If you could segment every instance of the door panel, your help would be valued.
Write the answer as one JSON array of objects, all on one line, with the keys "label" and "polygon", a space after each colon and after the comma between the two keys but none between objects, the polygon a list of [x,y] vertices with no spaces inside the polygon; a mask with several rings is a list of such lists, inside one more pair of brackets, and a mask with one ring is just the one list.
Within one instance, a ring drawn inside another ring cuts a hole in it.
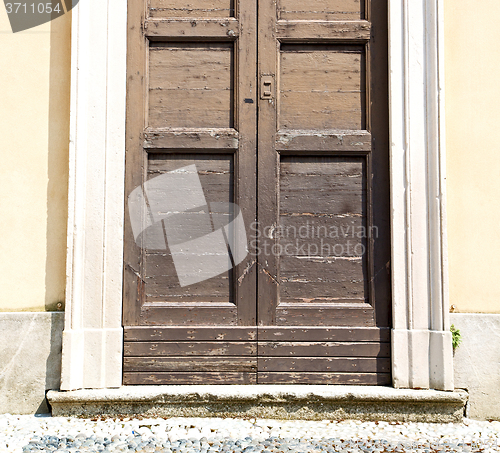
[{"label": "door panel", "polygon": [[[225,314],[230,310],[235,313],[234,298],[233,271],[229,270],[215,277],[186,286],[180,286],[178,275],[168,244],[172,241],[165,241],[165,233],[163,228],[149,228],[144,231],[146,244],[158,243],[163,247],[159,249],[145,248],[144,253],[145,291],[145,303],[176,302],[180,304],[181,312],[180,318],[173,316],[171,311],[168,318],[152,316],[152,322],[175,325],[181,324],[184,317],[182,309],[190,303],[215,302],[231,304]],[[195,238],[211,233],[213,229],[210,219],[215,214],[211,206],[218,202],[233,202],[234,186],[234,156],[230,154],[162,154],[151,154],[148,160],[148,180],[169,172],[195,164],[203,192],[208,205],[206,209],[199,209],[194,212],[184,212],[182,222],[172,224],[168,232],[175,235],[175,229],[181,227],[187,236]],[[148,316],[153,307],[148,306],[144,311],[144,317]]]},{"label": "door panel", "polygon": [[312,44],[288,44],[282,43],[280,47],[279,78],[278,129],[283,131],[292,130],[365,129],[365,79],[364,48],[359,46],[324,45]]},{"label": "door panel", "polygon": [[[255,96],[256,74],[247,68],[256,68],[256,3],[245,1],[235,7],[231,0],[194,1],[188,4],[175,0],[129,0],[126,194],[128,207],[133,207],[125,229],[124,315],[125,339],[124,384],[215,382],[245,383],[256,382],[256,331],[243,326],[256,326],[256,277],[250,255],[232,269],[232,262],[237,262],[232,240],[225,231],[223,223],[228,214],[219,206],[223,203],[236,203],[248,227],[256,218],[256,109]],[[191,281],[190,264],[210,274],[213,266],[224,269],[207,279],[202,275]],[[216,249],[199,254],[193,247],[208,235]],[[182,269],[180,262],[188,263]]]},{"label": "door panel", "polygon": [[233,128],[233,118],[234,80],[233,73],[233,43],[179,43],[151,42],[149,48],[149,94],[148,125],[153,128],[167,127],[172,128],[184,127],[207,128]]},{"label": "door panel", "polygon": [[[126,193],[129,216],[125,228],[124,313],[124,384],[263,383],[390,384],[389,190],[388,185],[387,10],[386,0],[277,0],[195,0],[186,4],[178,0],[129,0]],[[239,265],[231,235],[224,234],[223,223],[228,214],[219,205],[234,202],[241,210],[251,251]],[[227,269],[205,278],[189,281],[191,269],[178,267],[179,258],[210,274],[211,267]],[[178,238],[195,241],[206,236],[217,237],[217,247],[201,253]]]},{"label": "door panel", "polygon": [[314,303],[335,303],[364,302],[368,300],[368,278],[366,254],[367,244],[363,233],[366,226],[366,172],[364,158],[352,158],[316,156],[282,156],[280,160],[280,241],[282,255],[279,261],[280,282],[279,291],[280,302],[309,304]]},{"label": "door panel", "polygon": [[186,6],[186,2],[182,0],[151,0],[149,6],[149,13],[150,17],[212,17],[216,18],[223,17],[234,17],[234,11],[233,0],[191,0]]},{"label": "door panel", "polygon": [[364,2],[359,0],[279,0],[278,8],[279,14],[279,19],[290,20],[351,20],[362,19],[364,14]]},{"label": "door panel", "polygon": [[[381,178],[387,165],[387,59],[382,55],[387,45],[386,3],[382,2],[321,1],[317,2],[280,0],[277,8],[272,2],[261,3],[259,9],[259,76],[276,80],[274,99],[261,99],[259,107],[258,207],[261,236],[258,287],[258,382],[386,384],[390,382],[390,361],[387,342],[380,339],[379,348],[367,349],[363,332],[384,331],[390,327],[388,312],[390,297],[387,285],[375,293],[374,279],[387,280],[389,230],[386,223],[380,230],[372,213],[377,209],[377,221],[388,216],[388,199],[380,196],[387,193],[388,180]],[[350,347],[331,340],[330,328],[356,327],[346,339]],[[263,332],[274,332],[272,347],[263,339]],[[290,351],[297,351],[297,355],[290,358]],[[373,183],[376,173],[378,187]]]}]

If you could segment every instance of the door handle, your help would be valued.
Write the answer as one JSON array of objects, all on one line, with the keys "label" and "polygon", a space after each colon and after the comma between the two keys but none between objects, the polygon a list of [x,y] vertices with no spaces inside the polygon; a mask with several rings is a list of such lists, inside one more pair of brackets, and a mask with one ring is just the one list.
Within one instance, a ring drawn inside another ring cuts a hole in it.
[{"label": "door handle", "polygon": [[274,91],[274,76],[270,75],[262,75],[261,78],[261,99],[266,100],[273,99]]}]

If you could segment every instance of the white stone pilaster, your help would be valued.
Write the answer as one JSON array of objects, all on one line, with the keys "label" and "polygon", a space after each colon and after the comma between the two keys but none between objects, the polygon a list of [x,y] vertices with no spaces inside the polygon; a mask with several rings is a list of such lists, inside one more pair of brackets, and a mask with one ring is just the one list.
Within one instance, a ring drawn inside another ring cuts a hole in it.
[{"label": "white stone pilaster", "polygon": [[70,163],[66,307],[65,328],[63,335],[62,389],[119,387],[122,381],[122,358],[123,340],[121,317],[122,295],[124,193],[126,66],[126,32],[127,16],[125,0],[84,0],[72,10],[72,63],[70,149]]},{"label": "white stone pilaster", "polygon": [[428,388],[453,390],[451,335],[449,331],[446,247],[444,119],[443,68],[443,23],[442,0],[389,0],[391,169],[392,272],[393,284],[393,333],[392,338],[393,382],[395,387]]}]

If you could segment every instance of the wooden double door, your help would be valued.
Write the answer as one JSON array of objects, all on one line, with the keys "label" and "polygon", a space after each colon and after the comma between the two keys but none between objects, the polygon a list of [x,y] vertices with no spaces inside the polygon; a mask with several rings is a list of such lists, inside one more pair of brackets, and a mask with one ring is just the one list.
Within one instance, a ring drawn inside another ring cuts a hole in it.
[{"label": "wooden double door", "polygon": [[[390,267],[387,56],[387,0],[137,0],[128,0],[128,65],[124,303],[124,384],[308,383],[390,385]],[[236,259],[230,237],[223,235],[226,247],[198,252],[178,239],[195,240],[224,228],[215,218],[231,219],[227,212],[217,212],[219,204],[236,204],[248,249]],[[217,275],[184,281],[191,269],[214,269],[225,259],[231,263]],[[177,267],[179,254],[197,256],[190,269]]]}]

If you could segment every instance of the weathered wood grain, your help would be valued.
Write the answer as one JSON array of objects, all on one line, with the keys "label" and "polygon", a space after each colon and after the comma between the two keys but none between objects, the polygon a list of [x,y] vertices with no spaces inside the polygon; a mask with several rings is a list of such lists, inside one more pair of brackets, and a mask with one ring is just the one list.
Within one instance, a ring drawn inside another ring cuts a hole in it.
[{"label": "weathered wood grain", "polygon": [[364,49],[356,46],[300,45],[299,44],[281,45],[280,62],[279,130],[309,129],[313,130],[336,129],[351,129],[356,130],[365,129],[365,80]]},{"label": "weathered wood grain", "polygon": [[[279,157],[274,148],[276,142],[277,120],[276,100],[265,100],[259,99],[257,136],[258,142],[258,184],[257,189],[258,219],[261,226],[266,227],[271,226],[277,223],[278,199]],[[276,38],[275,28],[276,30],[277,11],[275,2],[264,1],[259,3],[258,12],[258,55],[257,74],[259,86],[263,76],[271,76],[276,84],[278,84],[278,69],[277,50],[280,45]],[[275,318],[275,309],[278,302],[278,281],[279,257],[272,253],[265,256],[261,255],[257,257],[258,263],[258,289],[257,300],[258,324],[273,325]],[[263,235],[259,240],[259,247],[272,247],[276,240]],[[279,84],[271,91],[278,92]]]},{"label": "weathered wood grain", "polygon": [[[146,68],[145,59],[147,51],[147,42],[140,25],[145,19],[145,10],[143,2],[131,2],[127,10],[127,72],[125,145],[126,149],[125,182],[124,199],[126,208],[128,208],[127,198],[131,191],[143,183],[144,169],[147,156],[143,151],[141,136],[146,119],[145,114],[146,109],[144,95],[146,91],[145,68]],[[136,325],[140,323],[139,317],[142,304],[144,300],[143,259],[142,249],[135,242],[132,226],[129,221],[124,221],[124,244],[123,303],[122,318],[124,325]]]},{"label": "weathered wood grain", "polygon": [[258,371],[271,372],[341,372],[374,373],[390,373],[391,362],[389,358],[334,358],[314,357],[308,358],[298,357],[294,358],[284,357],[258,357]]},{"label": "weathered wood grain", "polygon": [[149,117],[148,126],[153,127],[233,127],[233,45],[229,43],[151,43],[149,54]]},{"label": "weathered wood grain", "polygon": [[213,153],[213,150],[225,150],[228,152],[233,152],[238,149],[239,143],[239,135],[237,131],[233,129],[219,128],[214,128],[207,131],[197,129],[193,130],[188,128],[178,128],[173,130],[163,129],[153,129],[149,128],[144,134],[144,146],[148,151],[148,153],[161,152],[165,150],[177,151],[186,149],[190,150],[194,149],[201,152]]},{"label": "weathered wood grain", "polygon": [[[162,174],[167,173],[180,168],[191,165],[196,165],[198,175],[207,203],[234,202],[234,157],[230,154],[183,154],[158,154],[149,155],[148,164],[148,180]],[[214,207],[212,206],[209,211],[214,213]]]},{"label": "weathered wood grain", "polygon": [[[258,332],[259,341],[269,341],[300,342],[309,341],[358,342],[390,342],[391,334],[390,328],[351,328],[319,327],[311,326],[306,328],[294,327],[260,326]],[[132,328],[134,332],[142,328]]]},{"label": "weathered wood grain", "polygon": [[212,19],[197,18],[185,19],[160,19],[155,18],[146,20],[144,24],[145,30],[145,34],[151,41],[182,41],[195,38],[200,41],[217,40],[233,41],[239,34],[239,25],[237,20],[233,19],[220,19],[216,20]]},{"label": "weathered wood grain", "polygon": [[372,145],[372,138],[370,133],[365,131],[343,131],[327,130],[323,131],[305,130],[295,130],[293,131],[279,131],[276,140],[276,150],[280,151],[297,152],[312,151],[316,153],[320,151],[327,153],[332,153],[367,152],[371,151]]},{"label": "weathered wood grain", "polygon": [[358,20],[364,18],[364,1],[356,0],[279,0],[278,4],[279,18],[289,20]]},{"label": "weathered wood grain", "polygon": [[297,175],[330,176],[354,178],[362,177],[364,173],[364,166],[365,158],[361,157],[341,156],[312,156],[307,154],[301,157],[299,156],[282,156],[280,168],[281,179],[287,175]]},{"label": "weathered wood grain", "polygon": [[234,5],[233,0],[189,0],[188,2],[181,0],[151,0],[149,4],[149,16],[154,17],[230,17],[234,16]]},{"label": "weathered wood grain", "polygon": [[[280,259],[279,286],[280,301],[293,302],[330,302],[352,300],[367,300],[368,292],[367,242],[365,238],[357,236],[366,236],[370,233],[366,227],[366,200],[364,158],[319,157],[283,156],[281,160],[280,173],[280,228],[275,234],[286,236],[279,239],[282,252]],[[338,224],[330,225],[332,219],[336,219]]]},{"label": "weathered wood grain", "polygon": [[285,256],[343,257],[361,257],[366,247],[366,240],[370,237],[377,237],[377,229],[368,229],[365,224],[365,218],[361,216],[323,215],[324,216],[294,215],[289,213],[280,215],[280,222],[273,234],[277,236]]},{"label": "weathered wood grain", "polygon": [[183,302],[178,303],[174,302],[153,302],[145,303],[141,311],[140,321],[144,324],[154,326],[198,326],[202,325],[209,326],[236,326],[238,321],[237,315],[238,313],[237,308],[234,304],[215,301],[208,301],[204,302],[193,302],[189,303]]},{"label": "weathered wood grain", "polygon": [[152,372],[156,371],[165,372],[198,372],[202,371],[221,372],[227,371],[236,372],[247,372],[256,371],[257,367],[257,357],[210,357],[124,357],[124,371],[127,372],[133,371],[138,372]]},{"label": "weathered wood grain", "polygon": [[123,385],[182,385],[205,384],[257,384],[256,372],[158,372],[154,373],[144,372],[124,372]]},{"label": "weathered wood grain", "polygon": [[[232,202],[234,198],[234,155],[200,154],[158,154],[150,155],[148,161],[148,180],[183,167],[195,164],[205,197],[208,204],[200,207],[191,212],[179,213],[171,215],[143,232],[139,240],[149,245],[144,253],[144,277],[146,302],[229,302],[234,300],[234,289],[233,270],[225,271],[219,275],[185,287],[180,286],[178,273],[170,253],[169,244],[173,236],[195,239],[214,232],[214,219],[220,220],[229,216],[219,213],[218,205],[211,203]],[[198,264],[202,258],[207,260],[207,268],[211,267],[212,260],[216,255],[223,259],[227,259],[227,251],[214,251],[213,255],[200,257],[196,255],[192,257]],[[148,196],[158,199],[168,195],[149,189]]]},{"label": "weathered wood grain", "polygon": [[375,327],[375,322],[373,309],[362,300],[357,301],[352,299],[350,300],[340,300],[338,304],[314,303],[298,303],[297,301],[287,302],[281,302],[276,309],[276,326],[346,326]]},{"label": "weathered wood grain", "polygon": [[311,215],[317,214],[336,215],[366,215],[366,182],[363,158],[355,158],[300,156],[282,156],[280,162],[280,214]]},{"label": "weathered wood grain", "polygon": [[367,270],[363,262],[363,257],[330,257],[326,258],[319,256],[282,256],[280,262],[280,301],[287,301],[295,300],[308,301],[312,299],[316,301],[333,302],[337,299],[344,300],[352,299],[361,300],[366,300],[367,292],[366,278]]},{"label": "weathered wood grain", "polygon": [[180,287],[176,274],[160,277],[146,277],[145,294],[145,301],[148,303],[183,303],[187,304],[199,302],[211,302],[218,303],[229,302],[234,299],[233,291],[231,287],[232,281],[231,274],[229,271],[216,277],[184,287]]},{"label": "weathered wood grain", "polygon": [[344,42],[347,40],[354,42],[365,42],[370,39],[371,29],[371,24],[367,21],[315,21],[293,20],[281,20],[277,22],[277,35],[282,42],[336,42]]},{"label": "weathered wood grain", "polygon": [[159,356],[255,356],[257,353],[257,346],[255,342],[234,342],[214,341],[210,342],[176,341],[174,342],[125,342],[124,347],[124,356],[130,357]]},{"label": "weathered wood grain", "polygon": [[200,326],[188,327],[190,328],[177,326],[173,327],[160,326],[162,327],[140,326],[135,327],[124,327],[124,340],[127,342],[140,341],[138,342],[149,341],[155,342],[164,341],[188,341],[193,342],[234,341],[253,341],[257,339],[257,327],[225,326],[219,326],[216,328]]},{"label": "weathered wood grain", "polygon": [[[234,2],[230,0],[193,0],[183,4],[176,0],[154,0],[134,7],[129,29],[137,43],[129,42],[130,83],[127,164],[130,168],[127,186],[131,191],[149,179],[188,164],[201,163],[200,178],[208,202],[233,201],[241,206],[247,225],[255,219],[256,163],[258,167],[260,225],[297,227],[311,219],[319,226],[368,227],[372,221],[389,231],[383,216],[387,213],[387,130],[386,88],[376,91],[378,86],[385,87],[387,75],[386,4],[349,0],[278,0],[274,2]],[[390,385],[390,330],[373,327],[388,324],[390,297],[378,270],[389,258],[379,251],[385,240],[377,238],[376,259],[348,255],[311,257],[300,251],[289,256],[250,257],[233,271],[202,284],[179,289],[168,248],[148,251],[133,259],[138,247],[127,248],[130,277],[136,278],[124,297],[136,300],[124,310],[128,324],[141,324],[145,327],[125,327],[125,354],[130,366],[146,367],[147,372],[125,371],[124,385],[157,384],[297,383]],[[272,76],[276,83],[276,100],[258,100],[259,76]],[[257,323],[260,351],[278,371],[256,371]],[[193,237],[206,231],[195,217],[201,214],[189,213],[186,231]],[[353,238],[360,245],[369,245],[367,238],[342,234],[333,241],[344,246]],[[260,237],[262,243],[287,245],[292,239],[273,235]],[[360,289],[361,282],[373,279],[373,268],[378,276],[376,291]],[[161,229],[144,232],[161,244]],[[304,239],[314,246],[320,236]],[[235,365],[247,370],[234,372]],[[328,371],[341,367],[349,371]]]},{"label": "weathered wood grain", "polygon": [[299,372],[295,373],[287,372],[257,372],[257,380],[259,384],[318,384],[341,385],[376,385],[387,386],[391,385],[391,373],[343,373]]},{"label": "weathered wood grain", "polygon": [[270,356],[293,357],[383,357],[387,358],[390,357],[390,344],[377,342],[276,342],[270,342],[258,341],[258,357]]}]

